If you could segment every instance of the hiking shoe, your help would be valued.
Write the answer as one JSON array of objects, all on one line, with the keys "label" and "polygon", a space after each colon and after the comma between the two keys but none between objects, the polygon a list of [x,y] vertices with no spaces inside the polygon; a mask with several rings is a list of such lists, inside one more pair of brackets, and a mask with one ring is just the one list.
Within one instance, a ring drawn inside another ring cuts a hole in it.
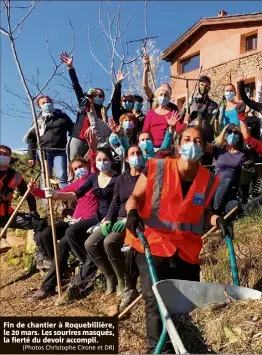
[{"label": "hiking shoe", "polygon": [[79,287],[73,286],[69,286],[61,298],[58,299],[55,303],[56,306],[60,306],[68,304],[74,301],[75,300],[82,298],[81,293]]},{"label": "hiking shoe", "polygon": [[45,299],[54,295],[55,295],[55,291],[47,291],[40,288],[40,289],[33,294],[29,299],[29,301],[36,301]]},{"label": "hiking shoe", "polygon": [[125,289],[125,291],[124,291],[121,303],[119,307],[120,312],[122,311],[128,306],[139,296],[139,292],[135,289]]},{"label": "hiking shoe", "polygon": [[0,254],[6,253],[6,252],[12,248],[12,246],[7,242],[6,238],[1,238],[0,241]]}]

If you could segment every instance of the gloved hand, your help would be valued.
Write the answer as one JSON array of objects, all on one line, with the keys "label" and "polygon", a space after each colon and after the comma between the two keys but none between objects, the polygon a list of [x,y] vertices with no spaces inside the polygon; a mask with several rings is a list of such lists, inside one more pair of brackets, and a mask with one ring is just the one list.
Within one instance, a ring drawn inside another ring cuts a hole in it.
[{"label": "gloved hand", "polygon": [[234,235],[233,234],[233,227],[232,222],[229,221],[224,219],[223,217],[219,216],[216,221],[216,223],[218,227],[221,231],[224,238],[227,236],[230,236],[233,240]]},{"label": "gloved hand", "polygon": [[44,188],[45,194],[45,198],[56,198],[58,195],[57,191],[53,188]]},{"label": "gloved hand", "polygon": [[40,218],[40,216],[38,212],[36,211],[32,211],[31,213],[30,211],[30,216],[35,220],[39,220]]},{"label": "gloved hand", "polygon": [[241,121],[244,121],[245,119],[245,112],[246,106],[244,102],[242,101],[240,101],[240,103],[239,101],[235,107],[235,109],[238,115],[238,119]]},{"label": "gloved hand", "polygon": [[111,233],[113,224],[111,223],[113,222],[107,221],[103,223],[101,227],[101,233],[106,237]]},{"label": "gloved hand", "polygon": [[122,220],[117,221],[113,226],[112,231],[113,232],[120,233],[124,231],[126,226],[126,219]]},{"label": "gloved hand", "polygon": [[139,214],[137,209],[134,209],[130,210],[127,217],[126,227],[135,237],[139,237],[137,235],[136,229],[139,228],[143,233],[144,229],[144,223]]}]

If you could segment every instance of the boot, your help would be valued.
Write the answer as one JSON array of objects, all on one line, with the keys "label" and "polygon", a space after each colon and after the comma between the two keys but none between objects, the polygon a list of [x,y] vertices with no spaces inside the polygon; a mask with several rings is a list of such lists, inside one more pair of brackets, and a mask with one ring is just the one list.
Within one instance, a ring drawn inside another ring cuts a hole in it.
[{"label": "boot", "polygon": [[117,281],[116,276],[112,267],[110,263],[107,258],[101,258],[101,257],[93,260],[95,264],[96,264],[98,268],[104,275],[106,279],[107,285],[106,295],[108,295],[113,293],[116,291]]},{"label": "boot", "polygon": [[131,289],[125,288],[121,302],[119,309],[120,313],[121,312],[128,306],[139,296],[139,292],[135,289]]},{"label": "boot", "polygon": [[117,288],[117,296],[121,296],[124,292],[125,287],[125,283],[124,279],[125,275],[125,260],[121,258],[122,259],[118,258],[119,259],[110,260],[110,262],[117,278],[118,287]]}]

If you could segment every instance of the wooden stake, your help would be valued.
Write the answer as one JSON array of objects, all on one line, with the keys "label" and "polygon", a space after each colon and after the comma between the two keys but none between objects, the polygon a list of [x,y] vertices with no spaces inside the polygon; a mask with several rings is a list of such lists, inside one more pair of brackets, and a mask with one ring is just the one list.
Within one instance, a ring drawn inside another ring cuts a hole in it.
[{"label": "wooden stake", "polygon": [[[58,251],[56,233],[55,222],[52,198],[48,198],[49,209],[51,222],[52,235],[53,239],[54,255],[55,262],[56,268],[57,281],[58,293],[60,299],[62,295],[60,268],[58,260]],[[50,189],[50,181],[48,165],[46,158],[44,160],[44,168],[46,176],[46,187]]]},{"label": "wooden stake", "polygon": [[135,305],[142,299],[142,294],[140,294],[125,310],[121,313],[119,314],[118,318],[119,320],[122,319],[125,314]]}]

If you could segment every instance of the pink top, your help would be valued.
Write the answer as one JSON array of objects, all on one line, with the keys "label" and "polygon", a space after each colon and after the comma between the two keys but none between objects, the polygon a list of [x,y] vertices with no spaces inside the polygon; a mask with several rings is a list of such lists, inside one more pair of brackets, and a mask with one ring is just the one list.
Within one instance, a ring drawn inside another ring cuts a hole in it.
[{"label": "pink top", "polygon": [[[151,134],[153,138],[154,147],[161,147],[162,143],[163,143],[167,127],[168,127],[167,119],[171,118],[173,111],[169,111],[166,115],[161,115],[157,113],[156,113],[154,109],[152,109],[147,112],[145,119],[143,128],[143,132],[147,132]],[[176,127],[176,132],[180,132],[184,127],[184,123],[177,122]]]},{"label": "pink top", "polygon": [[[74,213],[72,217],[75,219],[77,219],[81,217],[83,219],[87,219],[97,214],[98,202],[98,200],[93,193],[92,189],[90,189],[85,195],[77,200],[77,204]],[[73,182],[67,186],[57,191],[60,192],[75,192],[81,186],[82,186],[89,174],[90,173],[88,173],[80,179]],[[39,188],[36,188],[33,193],[37,198],[45,198],[45,191]]]}]

